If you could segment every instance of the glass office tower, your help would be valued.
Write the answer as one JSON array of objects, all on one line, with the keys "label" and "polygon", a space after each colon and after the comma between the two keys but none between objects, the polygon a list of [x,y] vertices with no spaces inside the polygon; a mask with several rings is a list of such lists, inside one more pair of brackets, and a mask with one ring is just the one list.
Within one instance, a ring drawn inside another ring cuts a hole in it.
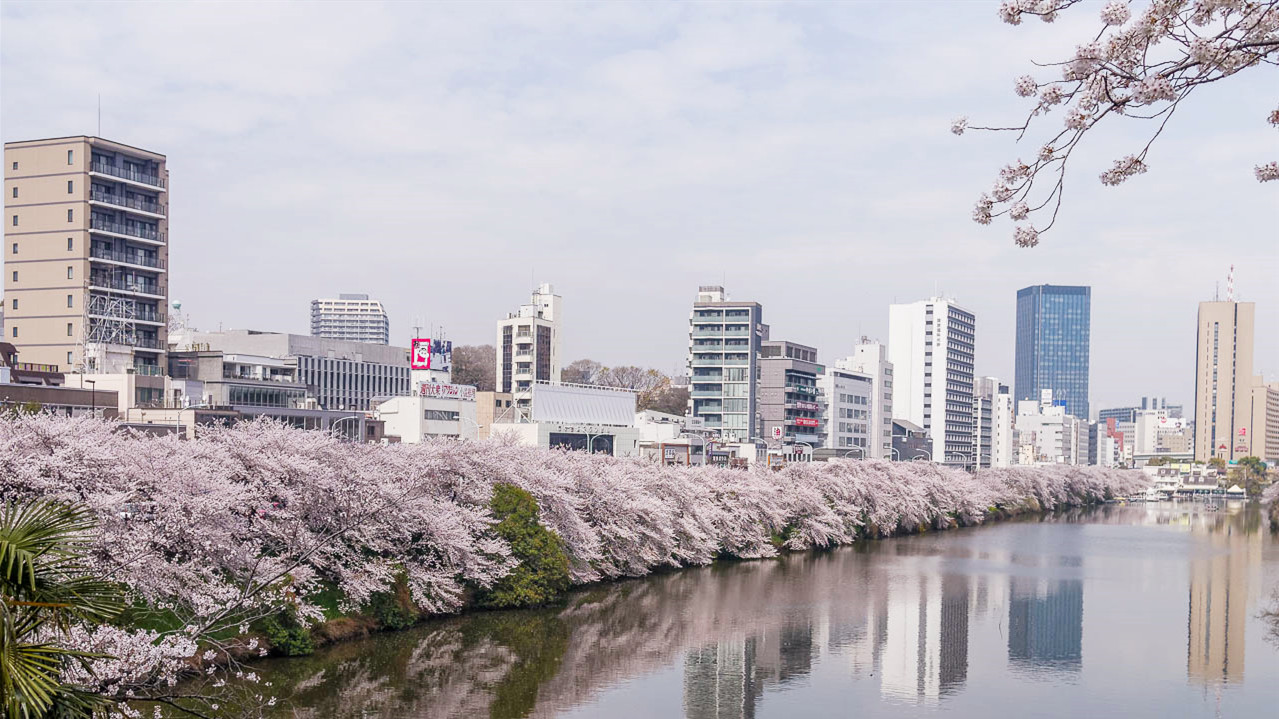
[{"label": "glass office tower", "polygon": [[1020,289],[1017,294],[1015,374],[1014,389],[1018,401],[1030,399],[1038,400],[1043,389],[1051,389],[1055,401],[1064,401],[1067,414],[1087,420],[1089,413],[1090,288],[1085,286],[1038,285]]}]

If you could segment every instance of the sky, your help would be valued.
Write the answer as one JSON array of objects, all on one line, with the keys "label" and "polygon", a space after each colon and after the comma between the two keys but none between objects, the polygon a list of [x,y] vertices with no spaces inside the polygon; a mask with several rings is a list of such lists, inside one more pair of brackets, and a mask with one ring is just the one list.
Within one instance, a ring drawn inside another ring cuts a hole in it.
[{"label": "sky", "polygon": [[416,326],[465,344],[494,342],[496,320],[525,302],[534,284],[549,281],[564,298],[564,357],[683,371],[690,306],[699,284],[723,284],[734,299],[760,301],[774,337],[816,346],[825,363],[848,354],[861,335],[887,340],[888,305],[944,294],[977,314],[977,373],[1012,380],[1015,291],[1032,283],[1092,286],[1092,407],[1133,405],[1144,394],[1192,404],[1196,307],[1222,287],[1233,263],[1239,299],[1257,302],[1256,370],[1279,380],[1279,183],[1256,183],[1253,165],[1279,158],[1279,133],[1264,122],[1276,102],[1279,73],[1269,66],[1202,89],[1181,107],[1148,158],[1149,172],[1113,189],[1097,181],[1115,158],[1140,149],[1152,127],[1125,120],[1089,138],[1072,160],[1061,218],[1036,249],[1016,248],[1007,221],[984,227],[970,221],[972,205],[1003,165],[1034,150],[1062,125],[1058,115],[1038,119],[1021,145],[1007,134],[949,132],[951,120],[965,114],[972,124],[1012,124],[1030,109],[1012,90],[1020,74],[1052,75],[1032,62],[1059,60],[1097,31],[1099,4],[1086,4],[1052,23],[1001,24],[996,2],[690,3],[37,3],[8,1],[0,5],[0,135],[7,141],[93,133],[167,155],[170,174],[170,291],[194,326],[308,332],[310,299],[366,291],[389,308],[393,343],[406,345]]}]

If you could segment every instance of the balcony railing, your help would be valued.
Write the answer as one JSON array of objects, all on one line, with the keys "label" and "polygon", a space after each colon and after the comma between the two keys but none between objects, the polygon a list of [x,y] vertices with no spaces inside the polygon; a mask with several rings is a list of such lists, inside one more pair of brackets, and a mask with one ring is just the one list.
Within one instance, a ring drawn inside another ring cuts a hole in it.
[{"label": "balcony railing", "polygon": [[135,320],[158,323],[162,324],[166,322],[166,315],[155,311],[138,311],[134,315],[128,316],[95,311],[90,308],[90,315],[107,319],[126,321]]},{"label": "balcony railing", "polygon": [[159,339],[154,339],[143,337],[138,337],[128,344],[134,347],[157,350],[164,349],[158,340]]},{"label": "balcony railing", "polygon": [[158,365],[137,364],[133,366],[134,374],[146,376],[161,376],[164,374],[162,368]]},{"label": "balcony railing", "polygon": [[107,260],[160,269],[165,269],[165,262],[157,257],[151,257],[141,253],[134,253],[122,252],[99,247],[94,247],[91,251],[91,258]]},{"label": "balcony railing", "polygon": [[164,215],[166,211],[165,205],[155,202],[150,202],[113,193],[107,193],[96,189],[91,191],[90,198],[91,200],[154,214]]},{"label": "balcony railing", "polygon": [[165,187],[164,180],[155,175],[135,171],[125,168],[94,161],[91,165],[91,171],[105,174],[160,188]]},{"label": "balcony railing", "polygon": [[16,362],[11,368],[15,370],[29,372],[56,373],[60,372],[59,365],[53,364],[47,364],[24,362]]},{"label": "balcony railing", "polygon": [[165,234],[157,231],[108,221],[98,218],[92,218],[90,224],[91,229],[114,233],[159,242],[166,242]]},{"label": "balcony railing", "polygon": [[89,282],[91,288],[99,288],[133,292],[161,296],[162,292],[156,283],[120,280],[91,275]]}]

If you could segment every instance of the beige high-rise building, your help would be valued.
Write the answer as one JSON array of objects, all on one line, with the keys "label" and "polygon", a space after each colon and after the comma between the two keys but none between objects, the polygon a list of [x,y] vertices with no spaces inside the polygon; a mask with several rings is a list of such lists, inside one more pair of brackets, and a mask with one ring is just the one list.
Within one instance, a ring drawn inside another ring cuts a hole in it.
[{"label": "beige high-rise building", "polygon": [[1254,380],[1251,397],[1252,405],[1252,417],[1249,431],[1252,436],[1253,455],[1273,465],[1279,462],[1279,382],[1266,383],[1263,376],[1257,376]]},{"label": "beige high-rise building", "polygon": [[168,244],[166,159],[164,155],[95,137],[78,136],[6,143],[4,151],[5,320],[4,339],[17,347],[22,361],[57,365],[64,371],[120,372],[126,364],[145,374],[163,374],[165,366]]},{"label": "beige high-rise building", "polygon": [[1215,456],[1230,462],[1252,454],[1252,395],[1255,304],[1250,302],[1213,301],[1199,303],[1198,319],[1195,396],[1195,461],[1204,462]]}]

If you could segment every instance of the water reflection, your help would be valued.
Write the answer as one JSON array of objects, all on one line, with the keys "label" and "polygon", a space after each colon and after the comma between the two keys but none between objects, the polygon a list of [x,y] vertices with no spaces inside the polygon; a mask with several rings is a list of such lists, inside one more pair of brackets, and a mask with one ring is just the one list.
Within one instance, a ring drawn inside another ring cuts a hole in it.
[{"label": "water reflection", "polygon": [[[1246,634],[1260,633],[1259,600],[1279,578],[1279,544],[1243,513],[1192,514],[1185,509],[1107,508],[1084,515],[1066,515],[986,529],[899,539],[773,561],[735,563],[599,587],[575,595],[565,607],[527,612],[484,613],[340,646],[312,658],[268,662],[263,671],[292,697],[280,717],[379,719],[393,717],[553,717],[576,709],[582,717],[617,713],[596,706],[624,683],[643,687],[642,701],[658,701],[691,719],[751,719],[776,702],[772,715],[833,713],[846,702],[889,702],[966,716],[989,716],[971,709],[1015,687],[1034,692],[1086,683],[1090,665],[1095,682],[1135,680],[1108,678],[1107,657],[1117,646],[1141,645],[1149,636],[1117,619],[1126,613],[1160,612],[1153,631],[1180,635],[1180,618],[1167,621],[1167,609],[1189,620],[1187,675],[1192,686],[1243,682]],[[1134,552],[1173,553],[1158,560],[1189,568],[1177,591],[1145,595],[1137,570],[1150,563]],[[1087,589],[1094,618],[1116,636],[1092,634],[1086,663],[1084,600]],[[1279,671],[1279,652],[1247,657],[1270,676]],[[1120,568],[1102,584],[1089,584],[1109,567]],[[1153,531],[1162,544],[1140,545]],[[1151,675],[1156,685],[1174,677]]]}]

